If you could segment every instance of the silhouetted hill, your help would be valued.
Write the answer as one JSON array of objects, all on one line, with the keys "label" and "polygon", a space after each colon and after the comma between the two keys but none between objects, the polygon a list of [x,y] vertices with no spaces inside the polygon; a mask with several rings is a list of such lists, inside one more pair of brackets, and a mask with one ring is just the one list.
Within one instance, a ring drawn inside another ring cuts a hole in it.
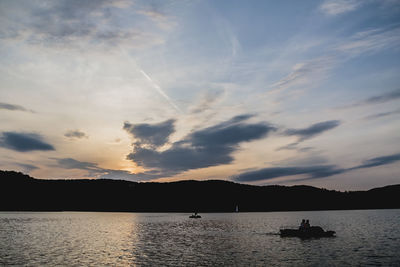
[{"label": "silhouetted hill", "polygon": [[395,185],[372,189],[367,191],[342,192],[317,188],[309,186],[255,186],[219,180],[199,181],[182,181],[167,183],[141,183],[118,180],[89,180],[85,179],[75,180],[51,180],[35,179],[21,173],[10,171],[0,171],[0,210],[7,211],[126,211],[149,212],[232,212],[238,204],[240,211],[284,211],[307,210],[356,209],[400,208],[398,197],[400,193],[400,185]]}]

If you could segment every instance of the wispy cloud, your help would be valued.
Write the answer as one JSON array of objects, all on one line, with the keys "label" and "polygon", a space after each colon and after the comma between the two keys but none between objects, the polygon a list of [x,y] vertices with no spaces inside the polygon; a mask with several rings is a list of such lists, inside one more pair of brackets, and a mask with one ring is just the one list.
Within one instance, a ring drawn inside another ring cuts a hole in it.
[{"label": "wispy cloud", "polygon": [[167,29],[167,30],[172,29],[175,25],[176,27],[176,22],[169,16],[153,8],[153,9],[140,10],[136,12],[149,18],[155,22],[160,28]]},{"label": "wispy cloud", "polygon": [[326,14],[330,16],[334,16],[352,11],[354,10],[361,5],[362,5],[362,1],[356,0],[327,0],[320,6],[320,10]]},{"label": "wispy cloud", "polygon": [[276,91],[285,90],[289,88],[314,82],[323,78],[327,74],[329,70],[333,68],[337,60],[333,57],[320,57],[322,58],[317,58],[300,63],[296,63],[289,74],[270,86],[273,90],[272,92]]},{"label": "wispy cloud", "polygon": [[392,91],[383,93],[383,94],[375,96],[368,98],[361,102],[363,104],[373,104],[382,103],[393,100],[400,99],[400,89],[399,89]]},{"label": "wispy cloud", "polygon": [[85,135],[87,134],[79,130],[71,130],[67,131],[64,135],[66,137],[72,139],[77,139],[88,138],[88,135]]},{"label": "wispy cloud", "polygon": [[31,110],[29,110],[23,107],[23,106],[12,104],[1,102],[0,103],[0,110],[4,110],[17,111],[32,112],[33,114],[33,111]]},{"label": "wispy cloud", "polygon": [[100,168],[96,165],[98,164],[87,162],[79,161],[72,158],[58,158],[60,159],[56,159],[59,165],[60,166],[66,169],[74,169],[93,170],[100,170]]},{"label": "wispy cloud", "polygon": [[391,101],[395,101],[399,99],[400,99],[400,89],[396,89],[396,90],[384,92],[378,95],[372,96],[368,98],[346,105],[339,107],[340,108],[349,108],[362,106],[367,105],[378,104],[385,103]]},{"label": "wispy cloud", "polygon": [[208,91],[200,97],[200,99],[190,110],[191,113],[196,114],[201,113],[210,109],[213,105],[214,104],[220,100],[224,94],[224,90],[218,90],[214,91]]},{"label": "wispy cloud", "polygon": [[356,56],[363,53],[380,51],[383,49],[387,49],[393,47],[399,47],[400,43],[400,27],[396,26],[397,27],[381,28],[377,28],[371,29],[364,31],[359,32],[355,34],[348,40],[336,46],[335,50],[352,56]]},{"label": "wispy cloud", "polygon": [[277,148],[276,151],[285,150],[298,150],[298,149],[297,145],[301,142],[295,142],[291,143],[287,145]]},{"label": "wispy cloud", "polygon": [[350,37],[340,38],[332,44],[327,44],[324,49],[326,49],[325,56],[311,59],[294,64],[291,71],[284,77],[269,86],[272,89],[267,93],[274,93],[301,86],[313,86],[320,81],[328,77],[332,69],[352,58],[367,53],[377,53],[386,49],[396,48],[400,47],[400,27],[393,25],[392,26],[383,28],[374,28],[357,32]]},{"label": "wispy cloud", "polygon": [[40,168],[36,166],[31,164],[21,163],[16,163],[16,165],[22,168],[23,172],[29,173],[34,170],[38,169]]},{"label": "wispy cloud", "polygon": [[370,115],[365,117],[364,119],[368,120],[371,119],[376,119],[389,116],[393,115],[400,114],[400,109],[396,109],[396,110],[389,111],[387,112],[383,112]]}]

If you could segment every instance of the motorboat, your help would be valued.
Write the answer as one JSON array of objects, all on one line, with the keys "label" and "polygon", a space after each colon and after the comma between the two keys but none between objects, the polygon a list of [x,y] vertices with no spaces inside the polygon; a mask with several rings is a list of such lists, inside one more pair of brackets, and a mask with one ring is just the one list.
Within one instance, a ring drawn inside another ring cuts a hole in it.
[{"label": "motorboat", "polygon": [[202,217],[196,213],[191,215],[190,214],[189,218],[197,218],[195,219],[200,218]]},{"label": "motorboat", "polygon": [[319,226],[310,226],[310,227],[295,229],[280,229],[280,236],[283,237],[292,237],[309,238],[330,237],[334,237],[335,235],[335,231],[325,231]]}]

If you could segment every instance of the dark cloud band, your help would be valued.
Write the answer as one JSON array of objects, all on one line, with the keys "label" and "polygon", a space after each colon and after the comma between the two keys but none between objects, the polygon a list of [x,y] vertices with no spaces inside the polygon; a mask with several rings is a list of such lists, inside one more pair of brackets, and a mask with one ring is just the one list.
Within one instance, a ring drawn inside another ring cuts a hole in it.
[{"label": "dark cloud band", "polygon": [[318,178],[331,176],[337,174],[344,172],[344,170],[332,165],[322,165],[320,166],[293,167],[280,167],[264,168],[259,170],[248,172],[243,173],[233,177],[233,180],[240,182],[248,182],[262,180],[267,180],[281,177],[297,175],[308,175],[309,178]]},{"label": "dark cloud band", "polygon": [[239,182],[248,182],[272,179],[282,177],[298,175],[306,175],[307,177],[301,180],[313,179],[327,177],[357,169],[369,168],[379,166],[390,164],[395,162],[400,161],[400,154],[396,154],[390,155],[369,159],[363,162],[363,164],[350,168],[344,169],[334,165],[305,166],[293,167],[276,167],[266,168],[244,172],[231,178],[233,180]]},{"label": "dark cloud band", "polygon": [[320,122],[312,125],[306,128],[298,129],[289,129],[285,131],[285,135],[290,136],[297,136],[299,137],[301,141],[311,138],[324,132],[332,129],[340,125],[340,121],[336,120],[329,120],[331,121]]},{"label": "dark cloud band", "polygon": [[368,98],[360,103],[361,104],[370,104],[383,103],[389,101],[395,100],[400,98],[400,89],[398,89],[396,90],[384,93],[380,95],[375,96]]},{"label": "dark cloud band", "polygon": [[93,170],[98,169],[97,164],[88,162],[84,162],[76,160],[72,158],[59,158],[61,159],[57,159],[58,165],[66,169],[76,169]]},{"label": "dark cloud band", "polygon": [[397,161],[400,161],[400,153],[398,154],[394,154],[386,156],[378,157],[366,160],[360,165],[353,168],[352,169],[368,168],[378,166],[389,164],[393,163]]},{"label": "dark cloud band", "polygon": [[50,144],[44,141],[42,136],[34,133],[29,133],[7,132],[3,132],[0,136],[0,146],[6,148],[17,151],[22,152],[34,151],[37,150],[42,151],[46,151],[55,150],[55,148]]},{"label": "dark cloud band", "polygon": [[400,99],[400,88],[392,91],[385,92],[362,100],[340,107],[338,108],[350,108],[368,105],[385,103],[391,101]]}]

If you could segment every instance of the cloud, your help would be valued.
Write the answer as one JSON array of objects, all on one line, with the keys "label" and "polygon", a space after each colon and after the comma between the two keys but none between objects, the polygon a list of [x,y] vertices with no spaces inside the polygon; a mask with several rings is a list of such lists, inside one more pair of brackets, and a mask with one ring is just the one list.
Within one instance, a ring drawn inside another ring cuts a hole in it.
[{"label": "cloud", "polygon": [[298,129],[288,129],[283,132],[284,135],[289,136],[296,136],[298,137],[298,141],[289,144],[284,146],[282,146],[276,149],[276,151],[285,150],[296,150],[300,152],[305,152],[314,148],[310,147],[306,147],[300,148],[298,146],[302,142],[306,140],[314,137],[321,134],[326,131],[330,130],[340,125],[341,123],[340,121],[336,120],[331,120],[329,121],[321,122],[313,124],[310,126],[306,128]]},{"label": "cloud", "polygon": [[119,170],[107,169],[99,167],[97,163],[81,161],[71,158],[52,158],[57,161],[57,167],[68,169],[77,169],[84,170],[88,171],[88,176],[97,178],[102,179],[117,179],[136,180],[134,181],[152,179],[163,177],[159,174],[155,173],[143,174],[134,174],[124,170]]},{"label": "cloud", "polygon": [[331,121],[320,122],[312,125],[306,128],[300,129],[289,129],[284,132],[285,135],[290,136],[297,136],[299,137],[299,141],[303,141],[307,139],[309,139],[318,135],[324,132],[332,129],[340,125],[340,121],[336,120],[329,120]]},{"label": "cloud", "polygon": [[362,1],[354,0],[327,0],[319,7],[321,11],[328,15],[333,16],[334,16],[352,11],[362,4]]},{"label": "cloud", "polygon": [[282,177],[297,175],[308,175],[308,179],[320,178],[342,173],[346,170],[340,169],[333,165],[321,165],[319,166],[295,167],[277,167],[265,168],[253,171],[243,173],[233,177],[233,180],[239,182],[247,182],[272,179]]},{"label": "cloud", "polygon": [[313,149],[313,147],[298,147],[298,145],[302,142],[298,141],[300,142],[294,142],[284,146],[277,148],[276,151],[287,150],[295,150],[299,152],[305,152],[309,151]]},{"label": "cloud", "polygon": [[25,152],[38,150],[43,151],[56,150],[51,144],[46,143],[43,139],[43,137],[37,134],[33,133],[27,133],[7,132],[3,132],[0,136],[0,146],[6,148],[17,151],[21,152]]},{"label": "cloud", "polygon": [[169,29],[173,28],[176,24],[172,18],[161,12],[153,8],[152,9],[142,10],[137,11],[137,13],[141,14],[154,21],[160,28],[165,29]]},{"label": "cloud", "polygon": [[141,124],[132,124],[128,122],[124,123],[123,129],[130,133],[141,145],[148,145],[152,146],[157,147],[164,145],[168,140],[169,136],[175,131],[174,126],[175,120],[171,119],[160,123],[154,124],[143,123]]},{"label": "cloud", "polygon": [[72,139],[77,138],[77,139],[88,138],[88,136],[83,132],[79,130],[71,130],[67,131],[64,135],[64,136]]},{"label": "cloud", "polygon": [[28,110],[22,106],[18,105],[10,104],[2,102],[0,102],[0,110],[5,110],[18,111],[33,112],[32,110]]},{"label": "cloud", "polygon": [[[134,145],[133,152],[126,157],[136,163],[136,164],[152,171],[159,171],[166,177],[188,170],[209,167],[233,162],[233,152],[239,149],[239,144],[243,142],[247,142],[265,137],[269,133],[276,130],[274,127],[266,123],[246,123],[244,122],[253,116],[247,114],[238,116],[229,120],[210,127],[194,131],[181,140],[172,144],[170,148],[161,151],[151,147],[144,146],[139,142]],[[150,141],[144,140],[144,145],[147,145]]]},{"label": "cloud", "polygon": [[96,163],[85,162],[79,161],[72,158],[59,158],[61,159],[57,159],[57,161],[60,167],[67,169],[74,169],[93,170],[98,170],[99,168]]},{"label": "cloud", "polygon": [[400,161],[400,153],[396,154],[378,157],[366,160],[361,165],[351,168],[352,169],[368,168],[373,167],[385,165],[390,164],[395,162]]},{"label": "cloud", "polygon": [[287,145],[277,148],[276,151],[285,150],[296,150],[298,149],[297,145],[301,142],[295,142],[291,143]]},{"label": "cloud", "polygon": [[388,49],[392,47],[397,48],[400,44],[400,27],[392,27],[390,28],[376,28],[364,31],[359,32],[354,35],[347,41],[339,45],[335,49],[336,51],[343,52],[351,56],[356,56],[363,53],[370,52],[382,51],[384,49]]},{"label": "cloud", "polygon": [[400,109],[396,109],[396,110],[389,111],[387,112],[383,112],[370,115],[365,117],[364,119],[368,120],[371,119],[375,119],[389,116],[397,114],[400,114]]},{"label": "cloud", "polygon": [[202,113],[203,112],[210,109],[214,103],[215,103],[220,100],[220,99],[224,94],[224,90],[219,90],[217,91],[209,91],[201,97],[200,101],[194,106],[190,109],[190,112],[194,114]]},{"label": "cloud", "polygon": [[[298,86],[303,86],[307,84],[312,85],[318,81],[325,78],[333,68],[351,58],[364,53],[374,53],[387,50],[392,48],[394,49],[400,46],[400,27],[396,25],[384,28],[375,28],[361,31],[336,43],[326,46],[327,51],[326,56],[319,57],[298,63],[294,65],[289,73],[278,81],[269,86],[273,90],[269,92],[275,92]],[[343,8],[350,3],[359,3],[359,1],[326,1],[326,3],[330,3],[337,7],[338,12],[340,3]]]},{"label": "cloud", "polygon": [[228,146],[235,145],[241,142],[249,141],[261,138],[270,131],[276,129],[268,124],[261,123],[257,124],[245,124],[241,122],[245,121],[253,116],[247,114],[237,116],[227,121],[205,129],[196,131],[190,134],[185,142],[190,142],[193,146],[197,147],[220,146]]},{"label": "cloud", "polygon": [[398,99],[400,98],[400,89],[399,89],[392,91],[383,93],[383,94],[375,96],[368,98],[361,102],[364,104],[373,104],[382,103]]},{"label": "cloud", "polygon": [[381,166],[394,163],[400,161],[400,153],[396,154],[388,155],[374,158],[366,160],[361,164],[357,166],[349,168],[341,168],[335,165],[298,166],[292,167],[293,166],[277,167],[264,168],[241,173],[231,178],[231,179],[238,182],[248,182],[272,179],[282,177],[298,175],[306,175],[307,177],[295,181],[302,181],[307,180],[327,177],[347,172],[354,170],[374,167]]},{"label": "cloud", "polygon": [[39,169],[39,167],[29,164],[19,163],[17,163],[15,164],[23,169],[23,172],[27,172],[28,173],[32,171],[32,170]]},{"label": "cloud", "polygon": [[396,90],[384,92],[378,95],[377,95],[364,99],[363,100],[339,107],[340,108],[350,108],[362,106],[367,105],[379,104],[400,99],[400,89],[396,89]]},{"label": "cloud", "polygon": [[151,45],[163,43],[163,41],[158,35],[150,33],[145,27],[139,28],[139,25],[128,25],[131,27],[120,27],[120,19],[115,11],[131,7],[132,1],[110,0],[61,0],[57,1],[48,1],[39,5],[30,4],[20,7],[11,2],[4,3],[4,9],[9,9],[13,8],[19,11],[14,13],[19,17],[4,15],[2,20],[3,26],[0,32],[0,38],[20,41],[23,40],[32,45],[40,45],[67,48],[83,48],[88,44],[92,49],[97,46],[109,48],[114,47],[119,44],[124,44],[131,47],[144,47]]},{"label": "cloud", "polygon": [[[370,54],[390,49],[394,49],[400,46],[400,28],[396,25],[384,28],[376,28],[358,32],[352,36],[341,39],[335,44],[324,46],[327,50],[326,56],[319,57],[298,63],[294,65],[289,73],[278,81],[269,86],[272,90],[267,93],[274,93],[295,87],[307,85],[313,86],[319,81],[327,77],[332,69],[338,65],[356,56],[359,56],[364,53],[370,53]],[[339,1],[340,3],[345,2],[355,2],[353,1]],[[336,3],[333,0],[328,2]]]},{"label": "cloud", "polygon": [[276,90],[284,90],[294,86],[305,84],[310,82],[314,82],[324,76],[325,73],[333,67],[336,62],[336,59],[332,57],[320,57],[322,58],[317,58],[294,65],[291,72],[286,76],[281,79],[277,82],[270,86]]},{"label": "cloud", "polygon": [[155,179],[164,177],[163,176],[163,175],[159,173],[149,173],[143,174],[145,173],[134,174],[127,171],[122,170],[118,170],[102,169],[103,172],[99,175],[98,179],[113,179],[130,180],[139,181]]},{"label": "cloud", "polygon": [[[139,181],[144,180],[148,180],[171,176],[184,170],[210,166],[214,166],[211,161],[207,161],[207,157],[213,154],[200,153],[194,158],[194,151],[182,149],[180,150],[176,149],[170,150],[165,154],[159,155],[155,158],[150,157],[146,160],[154,160],[154,164],[159,164],[160,168],[149,170],[143,173],[134,174],[124,170],[116,170],[101,168],[95,163],[76,160],[72,158],[55,158],[59,167],[67,169],[79,169],[88,171],[90,176],[92,176],[103,179],[122,179]],[[230,178],[238,182],[251,182],[255,181],[268,180],[281,177],[300,175],[306,175],[306,177],[295,181],[300,181],[327,177],[343,173],[357,169],[368,168],[389,164],[400,161],[400,154],[392,154],[394,155],[382,156],[366,160],[360,165],[350,168],[345,169],[334,165],[320,165],[275,167],[265,168],[256,170],[252,169]],[[313,159],[309,162],[321,162],[321,159]],[[26,167],[30,167],[35,170],[38,167],[27,164]],[[178,160],[183,160],[181,165],[176,165]],[[196,160],[200,161],[196,165]],[[216,149],[214,152],[219,153]],[[218,157],[215,158],[218,162]]]}]

